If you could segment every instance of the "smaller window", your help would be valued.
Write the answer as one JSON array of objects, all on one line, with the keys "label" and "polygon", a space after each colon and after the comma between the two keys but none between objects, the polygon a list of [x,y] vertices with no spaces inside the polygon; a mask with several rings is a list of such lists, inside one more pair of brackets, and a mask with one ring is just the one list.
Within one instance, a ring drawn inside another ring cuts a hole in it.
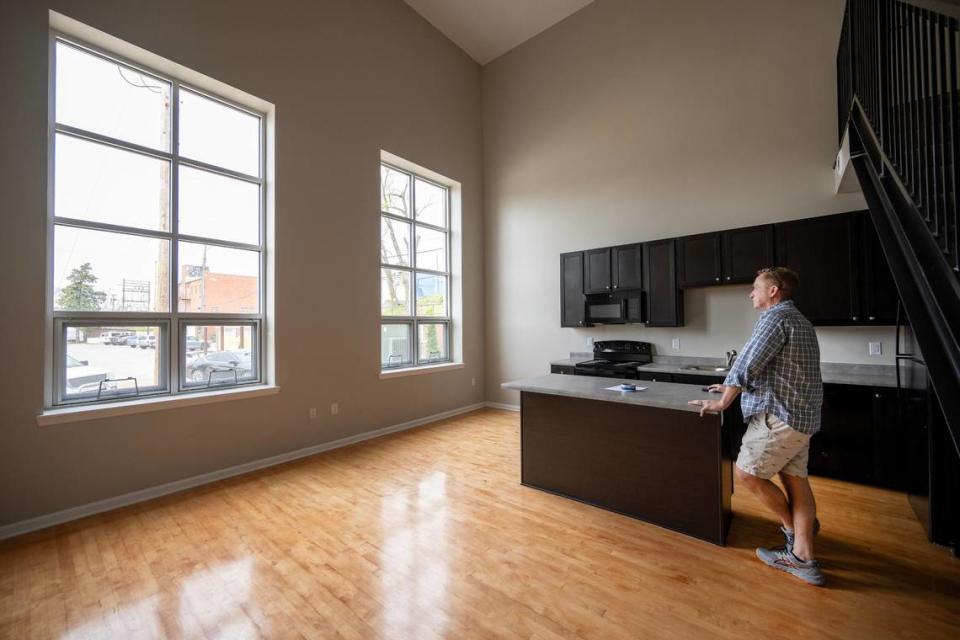
[{"label": "smaller window", "polygon": [[112,324],[108,326],[92,323],[61,321],[59,327],[63,349],[58,360],[58,394],[60,402],[69,403],[143,396],[167,391],[166,358],[164,351],[166,324]]},{"label": "smaller window", "polygon": [[182,389],[211,388],[220,386],[260,382],[260,373],[258,365],[259,339],[259,323],[246,321],[226,322],[183,322],[180,343],[180,362],[184,363],[181,375]]},{"label": "smaller window", "polygon": [[446,334],[448,324],[440,323],[430,323],[422,322],[418,324],[418,358],[419,362],[424,363],[441,362],[449,360],[449,356],[447,350],[448,340]]},{"label": "smaller window", "polygon": [[381,368],[388,368],[408,366],[413,363],[411,349],[410,328],[409,324],[399,324],[391,323],[382,325],[381,336]]}]

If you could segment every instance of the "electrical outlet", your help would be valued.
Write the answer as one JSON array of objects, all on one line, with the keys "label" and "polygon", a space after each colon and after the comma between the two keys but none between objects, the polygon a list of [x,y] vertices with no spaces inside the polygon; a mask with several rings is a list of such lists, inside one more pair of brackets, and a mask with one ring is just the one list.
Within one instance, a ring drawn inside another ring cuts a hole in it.
[{"label": "electrical outlet", "polygon": [[680,349],[680,339],[676,337],[672,339],[672,348],[675,349]]},{"label": "electrical outlet", "polygon": [[471,386],[475,387],[476,385],[476,378],[471,378]]},{"label": "electrical outlet", "polygon": [[592,347],[594,343],[594,338],[591,336],[590,336],[586,338],[586,342],[587,346]]},{"label": "electrical outlet", "polygon": [[339,410],[339,406],[338,403],[332,403],[330,407],[330,411],[331,415],[338,415]]},{"label": "electrical outlet", "polygon": [[882,342],[868,342],[869,355],[873,356],[877,356],[882,355]]},{"label": "electrical outlet", "polygon": [[309,410],[309,419],[313,420],[317,418],[317,408],[313,407],[312,406]]}]

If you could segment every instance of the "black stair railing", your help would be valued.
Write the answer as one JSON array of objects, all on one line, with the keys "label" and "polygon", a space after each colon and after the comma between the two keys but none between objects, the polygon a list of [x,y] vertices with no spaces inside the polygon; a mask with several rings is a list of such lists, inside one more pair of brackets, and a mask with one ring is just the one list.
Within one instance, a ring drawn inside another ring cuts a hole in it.
[{"label": "black stair railing", "polygon": [[[840,139],[844,135],[855,101],[861,109],[881,149],[904,186],[954,272],[960,274],[960,252],[958,248],[957,189],[960,184],[960,113],[958,109],[958,60],[960,28],[956,19],[897,0],[848,0],[837,58]],[[877,171],[883,175],[882,162],[874,158]]]},{"label": "black stair railing", "polygon": [[957,232],[958,189],[960,185],[960,118],[958,114],[960,31],[957,19],[899,0],[847,0],[837,57],[839,136],[849,135],[851,157],[905,310],[927,364],[933,386],[955,442],[960,452],[960,251]]}]

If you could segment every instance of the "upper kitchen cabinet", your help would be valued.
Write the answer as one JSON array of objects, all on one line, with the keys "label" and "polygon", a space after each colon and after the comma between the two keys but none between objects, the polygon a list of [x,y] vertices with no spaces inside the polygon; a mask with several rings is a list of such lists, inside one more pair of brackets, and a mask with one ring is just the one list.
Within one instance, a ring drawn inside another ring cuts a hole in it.
[{"label": "upper kitchen cabinet", "polygon": [[677,255],[675,238],[644,243],[643,249],[643,266],[644,288],[646,295],[647,313],[647,326],[683,326],[683,296],[677,285]]},{"label": "upper kitchen cabinet", "polygon": [[579,327],[585,325],[584,268],[584,252],[561,253],[561,327]]},{"label": "upper kitchen cabinet", "polygon": [[588,250],[584,252],[584,281],[583,294],[609,293],[612,288],[611,252],[610,248]]},{"label": "upper kitchen cabinet", "polygon": [[741,284],[752,283],[759,269],[775,265],[773,225],[761,225],[729,230],[721,232],[722,279],[724,284]]},{"label": "upper kitchen cabinet", "polygon": [[796,271],[801,280],[794,299],[796,306],[814,325],[838,325],[861,324],[859,239],[857,217],[847,214],[841,214],[775,224],[776,250],[778,264]]},{"label": "upper kitchen cabinet", "polygon": [[752,282],[758,269],[772,265],[774,261],[773,225],[762,225],[683,237],[678,239],[680,287],[687,287],[745,283]]},{"label": "upper kitchen cabinet", "polygon": [[868,211],[857,214],[860,226],[862,267],[861,277],[862,285],[862,293],[861,300],[862,310],[860,324],[895,325],[898,295],[887,260],[883,252],[872,220]]},{"label": "upper kitchen cabinet", "polygon": [[612,248],[611,261],[613,273],[613,289],[628,290],[642,289],[643,285],[643,275],[642,244],[639,243]]},{"label": "upper kitchen cabinet", "polygon": [[682,237],[678,239],[679,277],[679,287],[688,287],[721,284],[722,280],[721,247],[721,236],[718,232]]},{"label": "upper kitchen cabinet", "polygon": [[642,244],[637,243],[617,247],[588,250],[584,252],[584,294],[596,294],[609,293],[615,290],[624,290],[641,289],[643,285],[642,274],[643,276]]}]

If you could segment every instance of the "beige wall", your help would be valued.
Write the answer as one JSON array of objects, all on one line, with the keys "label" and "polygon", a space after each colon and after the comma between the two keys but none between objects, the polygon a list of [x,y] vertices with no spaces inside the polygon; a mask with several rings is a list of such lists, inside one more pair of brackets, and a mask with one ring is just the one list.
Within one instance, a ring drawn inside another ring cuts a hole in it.
[{"label": "beige wall", "polygon": [[[0,2],[0,66],[5,108],[0,124],[0,298],[5,302],[0,340],[0,525],[483,401],[483,361],[480,68],[400,0],[248,0]],[[280,395],[56,426],[38,427],[34,417],[42,408],[44,299],[48,8],[61,13],[276,104],[277,318],[275,335]],[[378,377],[378,164],[382,148],[463,183],[464,370],[381,381]],[[308,421],[308,407],[319,407],[320,419]],[[332,401],[340,402],[340,416],[328,416]]]},{"label": "beige wall", "polygon": [[[516,393],[500,391],[500,382],[545,372],[549,361],[586,348],[586,337],[651,340],[662,354],[718,357],[744,343],[755,319],[744,286],[701,289],[686,292],[686,327],[673,329],[621,328],[563,329],[559,327],[559,257],[562,252],[864,208],[860,194],[833,195],[832,161],[836,152],[835,56],[843,4],[835,0],[685,0],[599,0],[483,68],[484,185],[486,246],[487,399],[516,403]],[[824,361],[890,363],[893,331],[887,329],[819,329]],[[883,340],[884,357],[867,357],[869,339]],[[681,338],[681,349],[671,350],[671,337]]]}]

